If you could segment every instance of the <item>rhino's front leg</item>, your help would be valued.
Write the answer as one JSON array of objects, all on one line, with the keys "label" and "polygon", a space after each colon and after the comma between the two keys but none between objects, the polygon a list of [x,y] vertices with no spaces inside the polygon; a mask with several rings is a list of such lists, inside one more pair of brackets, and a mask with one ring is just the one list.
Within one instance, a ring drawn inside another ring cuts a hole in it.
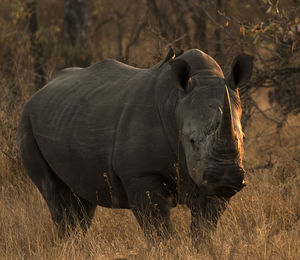
[{"label": "rhino's front leg", "polygon": [[171,231],[170,215],[171,201],[170,195],[163,184],[163,180],[157,176],[146,176],[138,178],[132,179],[127,187],[128,187],[127,194],[130,206],[133,212],[136,217],[139,224],[143,230],[145,235],[149,242],[153,243],[157,242],[157,239],[168,239]]},{"label": "rhino's front leg", "polygon": [[206,197],[200,199],[196,202],[195,200],[188,205],[191,211],[191,226],[190,226],[193,243],[196,248],[198,248],[200,243],[204,240],[208,232],[213,231],[216,227],[219,218],[226,208],[227,200],[214,197]]}]

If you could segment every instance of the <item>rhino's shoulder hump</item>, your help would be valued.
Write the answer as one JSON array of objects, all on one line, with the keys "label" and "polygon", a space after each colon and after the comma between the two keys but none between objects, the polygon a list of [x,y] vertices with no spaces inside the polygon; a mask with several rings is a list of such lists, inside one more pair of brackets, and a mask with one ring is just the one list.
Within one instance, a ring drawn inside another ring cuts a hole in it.
[{"label": "rhino's shoulder hump", "polygon": [[66,68],[58,72],[55,76],[52,81],[53,83],[59,81],[63,79],[70,79],[81,78],[94,76],[98,76],[102,77],[106,75],[107,76],[115,76],[120,77],[125,76],[130,76],[137,73],[137,72],[144,71],[144,69],[136,68],[113,59],[104,59],[90,66],[85,68],[75,67]]}]

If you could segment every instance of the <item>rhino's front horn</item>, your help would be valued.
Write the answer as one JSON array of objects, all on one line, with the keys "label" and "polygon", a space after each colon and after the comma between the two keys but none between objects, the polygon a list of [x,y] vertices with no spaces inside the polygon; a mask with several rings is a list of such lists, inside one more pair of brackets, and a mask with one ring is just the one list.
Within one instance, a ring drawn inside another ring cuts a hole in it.
[{"label": "rhino's front horn", "polygon": [[216,134],[217,134],[218,146],[222,147],[222,151],[224,148],[224,152],[231,152],[236,150],[234,138],[234,127],[232,117],[231,105],[229,93],[227,88],[225,85],[225,90],[223,106],[223,112],[220,126],[219,127]]},{"label": "rhino's front horn", "polygon": [[233,124],[232,115],[230,98],[228,90],[226,86],[225,87],[225,91],[223,105],[223,113],[221,122],[220,133],[223,137],[227,137],[232,139],[233,135]]}]

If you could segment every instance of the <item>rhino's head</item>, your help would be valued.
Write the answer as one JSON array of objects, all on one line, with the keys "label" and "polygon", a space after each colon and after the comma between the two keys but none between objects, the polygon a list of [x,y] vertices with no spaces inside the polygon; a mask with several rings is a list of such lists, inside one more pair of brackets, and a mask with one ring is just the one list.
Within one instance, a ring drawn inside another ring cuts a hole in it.
[{"label": "rhino's head", "polygon": [[241,107],[238,89],[241,85],[248,81],[251,75],[252,69],[252,57],[244,54],[237,57],[232,66],[232,70],[228,77],[225,79],[219,74],[208,76],[202,73],[194,74],[191,79],[191,70],[187,62],[178,58],[171,63],[172,70],[180,90],[180,96],[177,107],[176,115],[179,128],[181,132],[181,138],[187,165],[190,176],[199,187],[203,188],[210,194],[225,197],[231,197],[244,186],[244,171],[242,163],[243,153],[243,142],[244,136],[241,126]]}]

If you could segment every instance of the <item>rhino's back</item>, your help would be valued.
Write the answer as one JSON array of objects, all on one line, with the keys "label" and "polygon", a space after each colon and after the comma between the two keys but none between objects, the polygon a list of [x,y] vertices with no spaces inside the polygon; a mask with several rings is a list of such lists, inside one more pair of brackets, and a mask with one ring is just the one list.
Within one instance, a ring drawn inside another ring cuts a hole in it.
[{"label": "rhino's back", "polygon": [[[62,72],[31,98],[24,109],[23,116],[28,116],[31,124],[33,134],[46,161],[56,174],[74,191],[88,200],[106,203],[105,199],[94,197],[102,197],[108,187],[105,174],[111,175],[113,150],[120,118],[132,92],[136,92],[143,85],[140,79],[138,84],[129,83],[137,77],[145,78],[144,74],[146,70],[136,69],[113,60],[106,60],[84,69],[69,69]],[[114,182],[114,176],[111,176],[111,181]]]}]

